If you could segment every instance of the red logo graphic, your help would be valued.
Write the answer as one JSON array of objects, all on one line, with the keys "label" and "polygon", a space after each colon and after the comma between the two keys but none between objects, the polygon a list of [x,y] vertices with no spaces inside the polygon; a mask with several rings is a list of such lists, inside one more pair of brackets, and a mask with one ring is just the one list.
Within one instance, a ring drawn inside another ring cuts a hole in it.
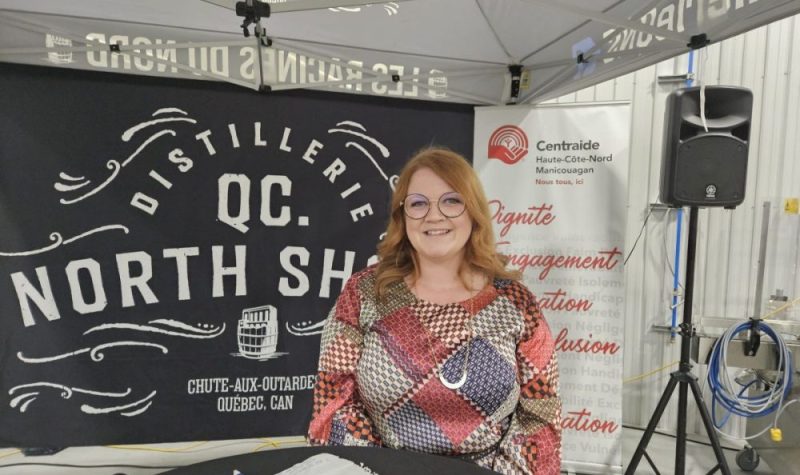
[{"label": "red logo graphic", "polygon": [[523,130],[513,125],[504,125],[494,131],[489,140],[488,153],[488,157],[500,160],[508,164],[515,164],[527,154],[528,150],[528,140],[527,136]]}]

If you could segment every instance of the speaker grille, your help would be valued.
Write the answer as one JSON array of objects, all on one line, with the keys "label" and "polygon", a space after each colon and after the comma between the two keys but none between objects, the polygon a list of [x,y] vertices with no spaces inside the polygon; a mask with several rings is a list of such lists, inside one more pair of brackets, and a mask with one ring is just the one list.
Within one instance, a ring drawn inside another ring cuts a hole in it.
[{"label": "speaker grille", "polygon": [[709,134],[692,138],[679,145],[674,179],[675,199],[685,204],[703,206],[731,206],[741,204],[744,198],[744,184],[743,179],[747,170],[747,145],[737,138],[726,135],[713,135]]}]

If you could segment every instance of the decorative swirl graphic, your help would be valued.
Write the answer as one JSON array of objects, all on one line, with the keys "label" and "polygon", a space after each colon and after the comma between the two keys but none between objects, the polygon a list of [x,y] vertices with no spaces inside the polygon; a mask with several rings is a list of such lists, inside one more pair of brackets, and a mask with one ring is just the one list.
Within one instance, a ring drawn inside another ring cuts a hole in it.
[{"label": "decorative swirl graphic", "polygon": [[40,248],[27,251],[13,252],[6,252],[0,251],[0,256],[5,257],[12,257],[27,256],[45,253],[54,249],[62,245],[70,244],[85,237],[102,232],[113,230],[120,230],[127,234],[129,233],[129,229],[125,225],[115,224],[113,225],[105,225],[85,232],[65,240],[59,232],[54,232],[49,235],[49,239],[53,241],[50,245]]},{"label": "decorative swirl graphic", "polygon": [[[220,335],[224,332],[226,327],[224,323],[220,326],[215,326],[208,324],[203,324],[202,327],[195,327],[176,320],[166,319],[158,319],[147,322],[150,325],[145,325],[125,323],[120,323],[102,324],[91,328],[85,331],[84,335],[95,332],[113,329],[125,329],[157,333],[188,338],[201,339],[209,339],[214,338]],[[183,332],[161,328],[155,325],[165,326],[171,328],[183,330]]]},{"label": "decorative swirl graphic", "polygon": [[[327,133],[343,133],[357,137],[376,147],[384,159],[390,156],[389,149],[378,140],[366,134],[366,128],[359,123],[352,121],[343,121],[336,124],[338,128],[329,129]],[[394,189],[399,178],[396,174],[390,177],[385,173],[377,161],[369,151],[364,146],[357,142],[350,141],[345,143],[345,147],[351,147],[355,148],[365,155],[385,180],[389,182],[391,188]],[[340,128],[345,126],[350,128]]]},{"label": "decorative swirl graphic", "polygon": [[[110,160],[106,163],[106,167],[111,170],[111,174],[98,186],[86,193],[74,199],[67,199],[63,198],[59,200],[62,204],[72,204],[95,194],[104,188],[116,178],[122,166],[115,160]],[[72,191],[63,189],[70,188],[70,186],[58,183],[54,183],[54,188],[58,191]],[[92,180],[87,180],[76,187],[72,187],[72,190],[82,188],[90,184]]]},{"label": "decorative swirl graphic", "polygon": [[167,354],[168,350],[165,346],[155,343],[136,341],[119,341],[100,344],[94,347],[87,347],[71,352],[48,357],[29,357],[24,355],[21,351],[17,353],[18,359],[26,363],[32,364],[41,363],[45,363],[68,358],[74,356],[80,355],[88,352],[92,360],[96,362],[102,361],[105,357],[104,350],[111,348],[126,346],[130,346],[153,347],[161,350],[163,354]]},{"label": "decorative swirl graphic", "polygon": [[[86,330],[83,335],[95,332],[118,329],[155,333],[194,339],[209,339],[214,338],[222,334],[226,328],[224,322],[220,327],[209,324],[202,324],[198,328],[179,321],[168,319],[157,319],[150,322],[146,325],[126,323],[101,324]],[[164,354],[168,354],[168,348],[160,344],[142,341],[124,340],[104,343],[91,347],[85,347],[71,352],[45,357],[33,357],[24,355],[21,351],[17,353],[18,359],[29,364],[47,363],[87,353],[94,362],[101,362],[105,357],[104,350],[120,347],[150,347],[158,349]]]},{"label": "decorative swirl graphic", "polygon": [[[60,396],[64,399],[70,399],[75,394],[81,394],[89,396],[111,398],[125,398],[131,394],[131,389],[127,388],[124,392],[102,392],[74,387],[70,387],[59,384],[46,382],[38,382],[15,386],[8,391],[9,397],[20,391],[35,388],[40,390],[24,392],[11,399],[9,407],[16,408],[22,413],[26,412],[30,404],[38,398],[44,388],[52,388],[60,390]],[[117,412],[127,417],[131,417],[142,413],[149,408],[157,391],[152,391],[149,395],[141,399],[126,404],[107,407],[98,407],[88,404],[81,404],[81,411],[87,414],[107,414]]]},{"label": "decorative swirl graphic", "polygon": [[[165,129],[154,133],[142,142],[132,154],[120,162],[114,159],[107,161],[105,166],[112,172],[99,185],[73,198],[61,198],[59,202],[66,205],[76,203],[96,194],[105,188],[118,177],[120,171],[132,161],[153,142],[166,135],[177,136],[177,131],[170,129]],[[170,107],[156,110],[151,116],[156,117],[166,114],[174,114],[178,116],[153,119],[136,124],[123,132],[121,138],[124,142],[128,142],[140,131],[152,126],[175,122],[184,122],[196,124],[197,120],[187,117],[187,112],[177,108]],[[60,182],[53,183],[54,189],[62,193],[71,192],[82,189],[90,185],[92,181],[82,177],[76,178],[61,172],[58,177],[68,183]]]},{"label": "decorative swirl graphic", "polygon": [[293,335],[300,336],[307,336],[321,334],[323,330],[325,324],[325,320],[314,323],[307,321],[292,325],[286,324],[287,331]]},{"label": "decorative swirl graphic", "polygon": [[55,189],[62,192],[71,191],[78,189],[90,183],[84,176],[78,177],[73,177],[62,172],[58,176],[63,180],[69,182],[78,182],[82,180],[86,180],[82,183],[68,184],[56,183],[54,186]]},{"label": "decorative swirl graphic", "polygon": [[[152,401],[151,401],[157,392],[154,390],[146,397],[128,404],[103,408],[96,407],[86,404],[81,405],[81,409],[84,413],[91,414],[108,414],[114,412],[120,412],[122,415],[130,417],[140,414],[148,409],[152,405]],[[135,409],[130,412],[121,412],[128,409]]]}]

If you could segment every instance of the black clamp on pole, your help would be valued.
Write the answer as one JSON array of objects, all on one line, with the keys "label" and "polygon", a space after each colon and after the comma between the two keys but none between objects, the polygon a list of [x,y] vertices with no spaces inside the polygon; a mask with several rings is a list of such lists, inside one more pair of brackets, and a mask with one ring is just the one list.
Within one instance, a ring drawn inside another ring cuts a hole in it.
[{"label": "black clamp on pole", "polygon": [[255,24],[254,30],[256,37],[260,38],[265,46],[271,46],[271,41],[266,37],[266,33],[260,23],[261,18],[269,18],[271,13],[270,4],[259,1],[247,0],[236,2],[235,7],[236,15],[244,18],[243,23],[239,26],[242,28],[244,37],[249,37],[250,35],[248,28],[251,24]]},{"label": "black clamp on pole", "polygon": [[513,65],[509,65],[508,68],[511,75],[511,79],[510,98],[508,104],[516,104],[519,97],[520,87],[522,72],[522,65],[517,64]]},{"label": "black clamp on pole", "polygon": [[[261,46],[268,47],[272,46],[272,40],[267,36],[265,28],[261,24],[261,19],[270,17],[271,13],[270,4],[263,2],[254,0],[237,1],[235,7],[236,15],[245,18],[240,26],[242,28],[244,37],[249,37],[250,33],[248,28],[252,23],[254,26],[254,33]],[[259,78],[261,83],[258,87],[258,91],[264,93],[271,92],[271,86],[263,84],[264,73],[263,62],[261,47],[258,47]]]},{"label": "black clamp on pole", "polygon": [[690,37],[690,41],[687,45],[690,49],[695,50],[701,49],[711,43],[711,41],[704,32],[700,34]]},{"label": "black clamp on pole", "polygon": [[761,341],[759,329],[759,326],[762,320],[758,318],[750,318],[750,327],[748,331],[747,339],[744,344],[744,350],[745,356],[755,356],[758,350]]}]

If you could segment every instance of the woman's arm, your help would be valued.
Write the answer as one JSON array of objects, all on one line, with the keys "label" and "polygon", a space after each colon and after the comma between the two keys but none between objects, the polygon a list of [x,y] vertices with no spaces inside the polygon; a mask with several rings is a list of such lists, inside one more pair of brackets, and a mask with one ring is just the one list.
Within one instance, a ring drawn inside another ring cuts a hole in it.
[{"label": "woman's arm", "polygon": [[381,445],[380,439],[371,420],[365,410],[359,396],[355,375],[356,366],[360,356],[363,344],[363,335],[359,323],[359,317],[361,306],[358,284],[360,280],[358,274],[349,280],[328,317],[322,334],[318,375],[313,396],[313,410],[308,432],[309,442],[313,445]]},{"label": "woman's arm", "polygon": [[530,293],[526,292],[524,305],[525,323],[522,337],[517,346],[516,354],[521,392],[519,401],[507,432],[500,444],[494,466],[495,470],[502,473],[518,473],[544,475],[559,474],[561,464],[561,401],[559,395],[559,376],[554,341],[549,328]]}]

